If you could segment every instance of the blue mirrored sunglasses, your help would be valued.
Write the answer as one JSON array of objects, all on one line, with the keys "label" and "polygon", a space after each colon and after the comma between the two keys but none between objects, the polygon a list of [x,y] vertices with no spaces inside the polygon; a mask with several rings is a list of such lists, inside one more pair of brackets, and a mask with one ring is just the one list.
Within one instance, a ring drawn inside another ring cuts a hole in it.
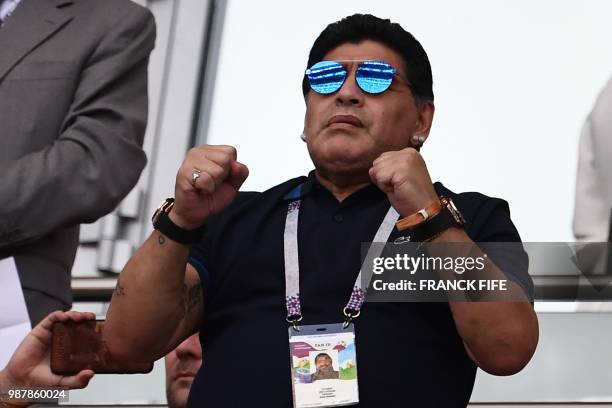
[{"label": "blue mirrored sunglasses", "polygon": [[[383,61],[377,60],[367,60],[359,63],[355,75],[356,82],[363,91],[370,94],[379,94],[387,90],[390,86],[397,71],[393,66]],[[330,94],[338,91],[342,86],[348,75],[346,67],[337,61],[321,61],[316,63],[305,72],[312,90],[320,94]]]}]

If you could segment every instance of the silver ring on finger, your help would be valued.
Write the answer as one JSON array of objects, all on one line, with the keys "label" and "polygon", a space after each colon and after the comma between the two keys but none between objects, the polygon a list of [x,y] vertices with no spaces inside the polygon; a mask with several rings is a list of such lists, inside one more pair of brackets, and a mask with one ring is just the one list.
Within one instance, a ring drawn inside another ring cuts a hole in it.
[{"label": "silver ring on finger", "polygon": [[194,168],[193,171],[191,178],[191,183],[194,188],[196,187],[196,183],[201,174],[201,170]]}]

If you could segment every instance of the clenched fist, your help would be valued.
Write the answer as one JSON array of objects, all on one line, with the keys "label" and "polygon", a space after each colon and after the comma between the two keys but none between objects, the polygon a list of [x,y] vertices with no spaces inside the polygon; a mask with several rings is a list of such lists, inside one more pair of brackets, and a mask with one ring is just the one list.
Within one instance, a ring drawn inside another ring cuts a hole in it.
[{"label": "clenched fist", "polygon": [[409,216],[439,199],[436,193],[423,158],[418,151],[410,147],[399,151],[391,151],[383,153],[374,161],[369,173],[372,182],[385,192],[392,206],[404,217]]},{"label": "clenched fist", "polygon": [[194,229],[203,224],[206,218],[221,211],[230,204],[237,194],[238,190],[248,176],[249,172],[247,167],[243,164],[238,162],[236,149],[231,146],[222,146],[204,145],[190,149],[177,174],[175,186],[175,204],[169,215],[173,222],[185,229]]}]

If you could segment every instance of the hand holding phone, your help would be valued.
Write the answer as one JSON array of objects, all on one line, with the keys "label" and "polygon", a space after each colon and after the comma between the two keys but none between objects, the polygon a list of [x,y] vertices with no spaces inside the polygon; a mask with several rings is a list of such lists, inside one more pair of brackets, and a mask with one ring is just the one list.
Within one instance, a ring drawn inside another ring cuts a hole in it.
[{"label": "hand holding phone", "polygon": [[[55,311],[47,316],[38,324],[32,330],[23,340],[12,356],[7,365],[0,372],[0,406],[7,395],[8,388],[33,387],[56,387],[66,389],[83,389],[94,375],[93,371],[85,369],[73,375],[55,375],[50,368],[50,355],[52,344],[52,328],[55,323],[69,321],[93,321],[95,315],[91,313],[72,311],[65,312]],[[10,401],[15,403],[28,402],[28,400],[20,401],[14,399]]]}]

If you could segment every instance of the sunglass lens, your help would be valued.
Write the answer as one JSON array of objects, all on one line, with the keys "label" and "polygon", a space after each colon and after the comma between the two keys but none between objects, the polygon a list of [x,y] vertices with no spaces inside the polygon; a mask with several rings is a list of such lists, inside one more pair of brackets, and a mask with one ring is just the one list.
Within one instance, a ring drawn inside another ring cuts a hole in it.
[{"label": "sunglass lens", "polygon": [[310,68],[306,70],[306,75],[309,81],[312,90],[320,94],[330,94],[336,92],[342,87],[347,75],[346,69],[340,64],[334,61],[322,61],[315,64]]},{"label": "sunglass lens", "polygon": [[387,90],[391,84],[394,76],[397,71],[393,66],[383,61],[364,61],[358,68],[356,72],[356,80],[361,89],[366,92],[372,94],[378,94]]}]

